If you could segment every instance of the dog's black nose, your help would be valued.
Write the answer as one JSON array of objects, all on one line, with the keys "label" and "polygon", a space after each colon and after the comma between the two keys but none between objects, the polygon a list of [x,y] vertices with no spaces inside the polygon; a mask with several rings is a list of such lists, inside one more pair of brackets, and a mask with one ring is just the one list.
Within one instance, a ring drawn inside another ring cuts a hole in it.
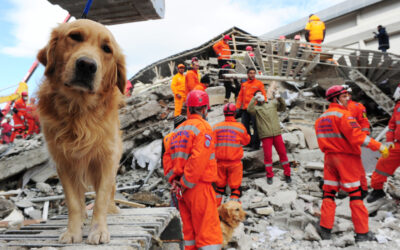
[{"label": "dog's black nose", "polygon": [[93,74],[95,73],[97,69],[97,65],[95,61],[93,59],[86,57],[81,57],[76,60],[76,68],[78,72],[88,74]]}]

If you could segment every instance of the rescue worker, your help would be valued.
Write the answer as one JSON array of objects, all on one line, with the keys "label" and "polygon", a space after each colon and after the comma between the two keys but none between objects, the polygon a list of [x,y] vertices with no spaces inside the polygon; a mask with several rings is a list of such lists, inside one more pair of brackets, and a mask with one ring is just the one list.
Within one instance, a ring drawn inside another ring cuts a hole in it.
[{"label": "rescue worker", "polygon": [[[325,25],[323,21],[321,21],[319,17],[314,14],[309,15],[309,20],[305,27],[305,33],[306,31],[305,37],[307,42],[313,43],[316,44],[320,44],[324,41],[326,32],[325,29]],[[315,51],[321,51],[321,47],[316,45],[313,47]]]},{"label": "rescue worker", "polygon": [[[266,92],[263,83],[255,78],[256,72],[255,68],[249,68],[247,71],[248,78],[246,82],[242,83],[238,96],[236,104],[236,108],[241,110],[241,122],[245,127],[248,133],[251,137],[251,141],[249,146],[254,150],[259,150],[260,146],[260,141],[257,130],[256,121],[255,117],[248,113],[247,110],[248,105],[253,97],[256,91],[261,91],[266,100]],[[254,133],[251,135],[250,129],[250,122],[252,125]]]},{"label": "rescue worker", "polygon": [[231,190],[230,199],[233,200],[239,201],[241,194],[241,185],[243,173],[243,166],[241,160],[243,156],[243,145],[247,145],[250,141],[250,137],[243,125],[235,120],[236,108],[233,103],[228,103],[224,105],[223,112],[226,120],[215,125],[214,125],[213,129],[215,141],[215,153],[217,161],[218,171],[218,179],[216,183],[217,201],[218,206],[220,205],[225,194],[226,185],[228,184]]},{"label": "rescue worker", "polygon": [[[349,97],[349,99],[347,103],[347,108],[350,112],[352,116],[353,117],[354,117],[360,126],[362,133],[363,131],[366,135],[370,135],[370,125],[366,114],[366,110],[365,106],[361,103],[352,100],[352,89],[347,85],[341,85],[347,90]],[[368,186],[365,171],[364,171],[361,176],[361,189],[363,200],[368,194]]]},{"label": "rescue worker", "polygon": [[36,103],[35,105],[36,100],[33,96],[30,100],[29,104],[27,106],[27,110],[26,108],[27,113],[27,117],[26,118],[28,126],[28,130],[27,134],[29,135],[33,135],[34,133],[39,134],[40,130],[38,113],[37,112],[36,107]]},{"label": "rescue worker", "polygon": [[272,146],[274,146],[279,156],[281,164],[284,170],[285,181],[291,184],[290,164],[287,156],[286,149],[281,134],[280,122],[278,114],[278,111],[282,112],[286,110],[285,100],[280,97],[279,93],[274,92],[274,100],[266,100],[260,91],[257,91],[255,95],[248,105],[247,111],[256,118],[257,129],[259,137],[261,140],[264,153],[264,162],[266,171],[267,183],[271,185],[273,182],[273,178],[274,174],[272,169],[273,165],[272,156]]},{"label": "rescue worker", "polygon": [[352,219],[356,233],[355,240],[360,241],[375,240],[374,234],[369,232],[368,221],[368,212],[362,200],[360,188],[360,177],[363,170],[361,159],[361,150],[360,146],[365,146],[374,151],[379,150],[383,157],[388,157],[388,148],[362,132],[357,122],[346,108],[349,99],[347,91],[343,86],[335,85],[326,90],[326,99],[331,102],[327,111],[319,117],[315,123],[315,128],[319,147],[325,155],[324,162],[324,171],[323,200],[321,208],[321,215],[320,224],[317,229],[322,239],[330,239],[334,221],[336,205],[334,200],[336,192],[338,192],[340,187],[344,191],[349,193],[350,199],[350,207],[352,214]]},{"label": "rescue worker", "polygon": [[184,76],[185,67],[183,64],[179,64],[177,68],[178,68],[178,72],[172,79],[171,85],[171,89],[174,95],[174,105],[175,109],[174,113],[174,117],[179,116],[182,112],[182,108],[184,103],[186,99],[185,90],[186,92],[185,79],[185,74]]},{"label": "rescue worker", "polygon": [[400,164],[400,83],[395,91],[393,96],[396,102],[396,106],[395,107],[391,118],[388,125],[389,129],[386,135],[386,139],[389,150],[389,157],[385,159],[384,158],[380,158],[377,163],[376,168],[372,175],[371,180],[371,186],[373,190],[369,196],[368,195],[367,202],[369,203],[373,202],[385,196],[385,192],[383,190],[383,184],[387,181],[387,177],[391,176],[396,170]]},{"label": "rescue worker", "polygon": [[192,69],[188,70],[185,77],[185,95],[187,96],[189,92],[190,92],[193,90],[203,90],[203,92],[206,88],[206,85],[200,82],[200,80],[198,72],[199,66],[199,62],[197,61],[192,61]]},{"label": "rescue worker", "polygon": [[27,115],[26,109],[26,105],[28,98],[28,93],[24,91],[24,92],[21,93],[21,98],[16,101],[14,105],[13,112],[14,130],[11,137],[11,142],[13,142],[16,136],[20,135],[24,138],[26,137],[25,130],[26,130],[25,123]]},{"label": "rescue worker", "polygon": [[375,36],[374,37],[374,38],[378,38],[378,49],[382,51],[384,54],[390,48],[389,41],[389,37],[386,31],[386,27],[385,29],[382,25],[378,25],[377,27],[378,33],[373,32]]},{"label": "rescue worker", "polygon": [[230,36],[229,35],[225,35],[222,40],[218,41],[217,43],[213,45],[213,49],[215,53],[218,57],[218,64],[219,68],[222,68],[223,65],[226,64],[229,59],[231,59],[231,51],[228,42],[230,40],[232,40]]},{"label": "rescue worker", "polygon": [[125,95],[126,97],[130,97],[132,94],[133,86],[131,82],[129,81],[131,80],[127,80],[126,82],[125,91]]},{"label": "rescue worker", "polygon": [[10,124],[11,122],[11,116],[12,115],[8,114],[6,115],[6,119],[2,121],[1,128],[0,126],[1,131],[2,141],[3,144],[9,144],[12,132],[12,125]]},{"label": "rescue worker", "polygon": [[[163,162],[163,158],[165,151],[165,142],[171,139],[167,139],[174,133],[171,132],[164,137],[162,142],[161,161],[161,166],[164,170],[164,176],[166,176],[171,169],[172,165],[164,166]],[[185,116],[179,115],[174,117],[174,129],[175,129],[182,123],[187,120],[186,119]],[[179,210],[178,200],[175,193],[174,193],[172,189],[171,190],[171,206],[173,207],[175,207]]]},{"label": "rescue worker", "polygon": [[212,183],[217,181],[217,165],[215,157],[215,149],[213,135],[211,127],[206,120],[209,101],[207,93],[199,90],[193,90],[187,95],[188,116],[188,120],[179,125],[165,141],[165,153],[163,158],[164,168],[170,169],[166,176],[179,200],[179,206],[183,227],[185,249],[220,249],[222,245],[222,235],[215,194]]}]

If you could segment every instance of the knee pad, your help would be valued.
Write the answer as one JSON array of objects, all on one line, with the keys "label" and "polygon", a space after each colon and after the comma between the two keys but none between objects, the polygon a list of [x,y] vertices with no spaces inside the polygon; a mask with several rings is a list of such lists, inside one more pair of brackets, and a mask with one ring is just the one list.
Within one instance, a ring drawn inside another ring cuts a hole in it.
[{"label": "knee pad", "polygon": [[362,191],[361,187],[358,188],[358,189],[348,192],[350,197],[350,201],[359,200],[363,200],[361,191]]},{"label": "knee pad", "polygon": [[215,188],[215,192],[220,193],[218,194],[225,195],[226,193],[225,191],[226,187],[227,186],[221,187],[216,186]]},{"label": "knee pad", "polygon": [[332,199],[334,201],[335,201],[335,197],[336,191],[332,190],[333,191],[324,191],[324,193],[322,199],[327,199],[325,198]]},{"label": "knee pad", "polygon": [[[239,199],[242,195],[242,187],[240,186],[239,188],[235,189],[231,188],[231,196],[237,196]],[[234,192],[237,191],[238,191],[238,193]]]}]

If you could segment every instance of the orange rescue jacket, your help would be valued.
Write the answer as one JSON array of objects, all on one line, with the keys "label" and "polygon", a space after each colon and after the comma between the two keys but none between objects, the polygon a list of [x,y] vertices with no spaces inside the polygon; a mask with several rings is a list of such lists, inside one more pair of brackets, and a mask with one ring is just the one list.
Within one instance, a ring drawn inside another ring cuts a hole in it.
[{"label": "orange rescue jacket", "polygon": [[198,72],[194,70],[190,70],[188,71],[187,71],[185,80],[186,90],[185,94],[187,96],[189,92],[195,89],[205,90],[206,89],[205,85],[200,82],[199,79]]},{"label": "orange rescue jacket", "polygon": [[185,82],[185,75],[178,72],[172,79],[171,85],[171,89],[175,96],[178,94],[185,98],[186,89]]},{"label": "orange rescue jacket", "polygon": [[388,125],[389,129],[387,133],[386,134],[386,138],[387,142],[400,142],[400,101],[398,101],[395,107],[391,118]]},{"label": "orange rescue jacket", "polygon": [[230,48],[228,44],[223,41],[225,40],[220,40],[220,41],[213,45],[213,49],[216,54],[218,57],[218,59],[230,59],[231,55],[231,53]]},{"label": "orange rescue jacket", "polygon": [[[14,108],[18,110],[18,112],[13,114],[14,127],[16,128],[20,128],[24,127],[24,123],[27,116],[26,107],[26,102],[21,98],[17,100],[14,105]],[[23,119],[21,118],[24,117]]]},{"label": "orange rescue jacket", "polygon": [[218,162],[219,160],[226,161],[240,161],[243,156],[243,150],[242,146],[247,145],[250,141],[250,137],[245,127],[241,123],[237,122],[233,116],[226,116],[225,121],[214,125],[213,130],[215,141],[215,146],[216,158]]},{"label": "orange rescue jacket", "polygon": [[314,15],[312,15],[309,19],[308,23],[306,24],[305,29],[309,31],[309,38],[308,36],[309,41],[315,40],[319,40],[323,41],[324,39],[324,34],[325,26],[324,22],[322,22],[318,16]]},{"label": "orange rescue jacket", "polygon": [[256,79],[252,79],[254,80],[247,80],[246,82],[242,83],[240,91],[238,95],[236,106],[237,109],[247,109],[248,105],[253,97],[255,92],[257,91],[261,91],[265,98],[265,100],[267,100],[266,93],[264,86],[264,84],[260,81]]},{"label": "orange rescue jacket", "polygon": [[366,113],[366,109],[364,105],[360,103],[356,102],[352,100],[349,100],[347,106],[347,108],[350,112],[352,116],[356,119],[360,126],[362,131],[368,135],[370,134],[370,126]]},{"label": "orange rescue jacket", "polygon": [[379,150],[381,144],[361,131],[360,126],[348,110],[343,106],[336,103],[331,103],[327,111],[318,118],[315,123],[315,129],[319,146],[322,152],[327,153],[339,153],[357,155],[361,155],[361,150],[360,146],[365,146],[374,151]]},{"label": "orange rescue jacket", "polygon": [[215,151],[214,140],[211,127],[199,114],[190,114],[187,120],[177,127],[165,140],[165,152],[163,157],[164,169],[169,170],[166,176],[171,184],[174,179],[179,179],[184,188],[193,188],[196,184],[201,182],[206,183],[211,183],[217,181],[217,165],[215,157]]}]

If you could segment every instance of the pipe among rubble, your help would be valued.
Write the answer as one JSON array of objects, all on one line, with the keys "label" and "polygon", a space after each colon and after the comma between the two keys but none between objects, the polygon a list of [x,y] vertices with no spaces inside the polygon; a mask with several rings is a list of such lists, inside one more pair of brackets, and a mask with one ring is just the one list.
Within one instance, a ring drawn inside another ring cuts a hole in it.
[{"label": "pipe among rubble", "polygon": [[[284,81],[288,81],[289,79],[286,77],[277,76],[263,75],[256,75],[255,78],[259,80],[267,80]],[[222,75],[226,78],[233,79],[247,79],[247,74],[231,73],[227,73],[229,74],[224,74]],[[289,80],[293,82],[303,82],[303,81],[296,79],[291,79]]]}]

